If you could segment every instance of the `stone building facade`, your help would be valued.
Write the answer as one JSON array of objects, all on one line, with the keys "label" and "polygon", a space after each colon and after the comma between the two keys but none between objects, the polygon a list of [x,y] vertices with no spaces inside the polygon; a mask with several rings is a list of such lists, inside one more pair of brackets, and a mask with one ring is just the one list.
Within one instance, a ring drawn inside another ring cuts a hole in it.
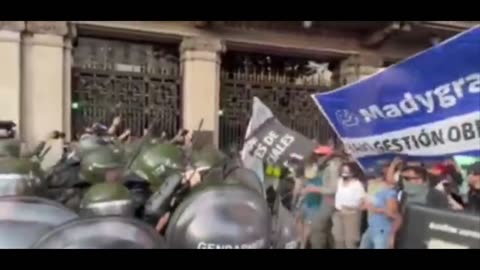
[{"label": "stone building facade", "polygon": [[[432,45],[432,37],[443,39],[470,27],[469,22],[414,22],[408,23],[382,22],[382,27],[354,22],[312,22],[313,26],[298,28],[303,22],[206,22],[114,21],[0,21],[0,120],[14,120],[18,125],[19,135],[27,145],[32,146],[44,137],[50,130],[64,130],[71,139],[72,63],[72,54],[76,38],[84,36],[155,42],[177,42],[180,55],[181,85],[182,98],[181,109],[183,128],[196,129],[200,120],[203,119],[203,129],[211,132],[213,141],[218,143],[219,133],[219,110],[221,66],[222,55],[226,50],[254,51],[325,58],[332,59],[338,63],[333,71],[333,77],[337,84],[348,84],[369,75],[388,64],[401,60]],[[52,148],[50,162],[61,152],[60,142]],[[400,32],[397,39],[390,37],[395,32]]]}]

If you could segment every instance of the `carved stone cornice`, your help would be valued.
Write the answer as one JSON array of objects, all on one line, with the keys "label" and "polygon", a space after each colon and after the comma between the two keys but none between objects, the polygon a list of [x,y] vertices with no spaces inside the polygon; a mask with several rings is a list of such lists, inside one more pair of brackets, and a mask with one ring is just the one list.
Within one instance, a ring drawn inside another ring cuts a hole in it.
[{"label": "carved stone cornice", "polygon": [[25,21],[0,21],[0,30],[4,30],[20,32],[24,30],[25,30]]},{"label": "carved stone cornice", "polygon": [[26,24],[26,31],[33,34],[45,34],[61,36],[65,36],[68,34],[69,30],[66,21],[27,21]]},{"label": "carved stone cornice", "polygon": [[211,52],[222,53],[226,51],[226,47],[223,41],[218,39],[214,39],[194,37],[187,37],[185,38],[184,38],[180,46],[180,52],[182,53],[186,51],[207,51]]}]

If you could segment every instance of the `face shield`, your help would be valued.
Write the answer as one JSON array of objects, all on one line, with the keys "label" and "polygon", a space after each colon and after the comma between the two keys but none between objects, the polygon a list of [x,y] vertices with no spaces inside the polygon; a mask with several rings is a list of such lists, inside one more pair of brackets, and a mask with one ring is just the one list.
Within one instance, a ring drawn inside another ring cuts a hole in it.
[{"label": "face shield", "polygon": [[82,202],[80,206],[80,214],[83,216],[125,216],[129,217],[134,216],[134,209],[132,200],[126,199],[122,200],[117,200],[102,202],[98,202],[88,203]]},{"label": "face shield", "polygon": [[34,195],[35,191],[35,179],[29,175],[19,174],[9,173],[11,174],[0,174],[0,196],[19,195]]}]

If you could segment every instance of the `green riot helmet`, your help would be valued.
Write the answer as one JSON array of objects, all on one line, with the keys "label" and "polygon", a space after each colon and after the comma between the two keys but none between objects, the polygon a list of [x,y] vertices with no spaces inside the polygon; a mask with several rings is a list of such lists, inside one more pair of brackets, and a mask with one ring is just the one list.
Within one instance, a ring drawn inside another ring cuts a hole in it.
[{"label": "green riot helmet", "polygon": [[106,172],[113,169],[121,169],[124,165],[124,160],[123,153],[121,149],[113,148],[109,146],[102,146],[98,148],[87,153],[83,157],[81,161],[80,178],[84,181],[91,184],[101,182],[105,180]]},{"label": "green riot helmet", "polygon": [[142,152],[142,150],[148,149],[153,146],[159,144],[160,144],[158,139],[154,138],[149,139],[145,141],[141,140],[136,140],[129,142],[124,143],[124,148],[126,159],[135,158],[134,156],[139,152]]},{"label": "green riot helmet", "polygon": [[106,182],[93,185],[88,189],[83,198],[80,205],[80,211],[81,215],[88,216],[110,215],[133,216],[134,212],[131,196],[128,189],[120,183],[110,182]]},{"label": "green riot helmet", "polygon": [[226,157],[224,153],[217,149],[212,146],[208,146],[198,150],[194,150],[192,154],[192,162],[195,168],[208,167],[210,168],[215,167],[220,165],[225,161]]},{"label": "green riot helmet", "polygon": [[42,195],[46,190],[46,181],[44,181],[44,176],[39,164],[28,159],[10,158],[5,158],[0,160],[0,196],[15,195]]},{"label": "green riot helmet", "polygon": [[153,190],[160,186],[169,175],[175,172],[183,170],[183,160],[184,158],[183,151],[180,147],[170,144],[158,144],[154,145],[150,145],[143,150],[134,161],[131,167],[132,172],[147,182],[148,182]]},{"label": "green riot helmet", "polygon": [[127,159],[133,157],[138,149],[138,147],[141,147],[141,140],[135,140],[137,141],[129,142],[125,143],[124,148],[125,154],[127,158]]},{"label": "green riot helmet", "polygon": [[108,142],[106,141],[101,137],[94,135],[89,134],[82,136],[75,148],[76,153],[79,157],[83,157],[83,156],[88,154],[89,152],[97,149],[103,146],[107,146]]},{"label": "green riot helmet", "polygon": [[19,140],[13,139],[0,139],[0,158],[3,157],[13,157],[17,158],[20,157],[21,147],[21,143]]}]

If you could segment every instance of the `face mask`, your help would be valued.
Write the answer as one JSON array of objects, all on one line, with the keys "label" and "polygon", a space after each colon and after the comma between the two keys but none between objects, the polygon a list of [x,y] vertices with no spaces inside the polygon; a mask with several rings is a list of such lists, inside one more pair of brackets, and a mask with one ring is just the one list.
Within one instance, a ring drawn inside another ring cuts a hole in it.
[{"label": "face mask", "polygon": [[305,169],[305,177],[308,179],[313,178],[317,175],[318,171],[318,166],[315,164],[310,164],[312,165],[308,165]]},{"label": "face mask", "polygon": [[351,173],[349,172],[342,172],[340,176],[344,179],[349,179],[353,177]]},{"label": "face mask", "polygon": [[413,184],[407,181],[403,181],[403,189],[407,197],[407,202],[418,203],[422,204],[426,203],[426,199],[428,191],[428,185],[426,184]]},{"label": "face mask", "polygon": [[320,166],[325,166],[328,159],[326,156],[322,156],[317,159],[317,164]]}]

